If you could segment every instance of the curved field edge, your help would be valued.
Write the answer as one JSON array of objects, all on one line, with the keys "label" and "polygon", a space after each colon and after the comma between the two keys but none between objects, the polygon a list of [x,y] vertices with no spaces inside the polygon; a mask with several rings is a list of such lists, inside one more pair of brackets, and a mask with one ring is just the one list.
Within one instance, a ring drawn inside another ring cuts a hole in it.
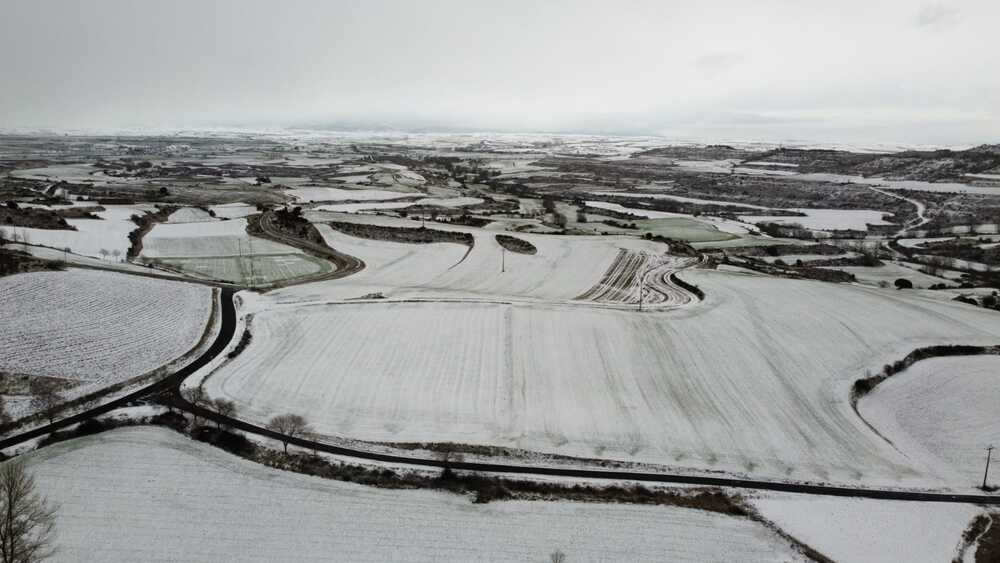
[{"label": "curved field edge", "polygon": [[[334,314],[344,322],[350,324],[355,315],[363,315],[367,318],[369,318],[369,314],[377,314],[388,315],[388,318],[391,318],[393,323],[399,323],[411,317],[401,318],[400,315],[404,313],[408,315],[412,313],[419,316],[419,318],[423,318],[421,315],[425,307],[414,307],[412,312],[407,314],[408,308],[405,312],[400,309],[401,304],[393,302],[385,302],[378,305],[370,304],[359,304],[355,305],[349,304],[336,304],[317,305],[315,309],[311,305],[308,310],[303,308],[290,316],[279,313],[279,317],[274,318],[275,321],[281,321],[276,324],[273,324],[272,327],[278,327],[274,330],[279,330],[279,332],[283,333],[289,328],[284,326],[289,322],[294,323],[303,320],[306,313],[318,315],[314,319],[309,321],[309,324],[303,326],[302,330],[304,335],[312,334],[314,331],[312,324],[314,320],[325,320],[324,322],[330,322],[330,318],[322,315]],[[489,441],[483,442],[478,442],[474,439],[470,440],[463,440],[461,436],[457,436],[441,435],[440,439],[435,440],[432,433],[423,433],[428,436],[425,438],[419,434],[409,433],[399,435],[400,438],[410,438],[407,440],[394,440],[394,435],[381,432],[380,427],[376,429],[374,425],[370,428],[377,430],[375,432],[367,431],[369,430],[367,422],[362,420],[357,422],[363,426],[357,427],[363,429],[367,432],[347,432],[343,429],[339,428],[332,422],[333,426],[329,426],[323,431],[334,437],[334,439],[341,440],[346,443],[348,439],[344,438],[335,438],[338,436],[353,436],[356,441],[352,442],[356,444],[363,440],[379,443],[383,445],[387,445],[387,442],[404,441],[414,442],[419,441],[434,442],[432,441],[445,442],[465,442],[473,444],[480,443],[489,443]],[[498,444],[496,441],[493,445],[501,446],[506,445],[513,445],[522,451],[546,451],[553,453],[563,454],[567,456],[561,459],[567,460],[570,459],[587,459],[597,457],[602,457],[599,452],[597,456],[589,455],[590,451],[581,452],[580,448],[562,448],[552,449],[552,443],[545,447],[539,445],[539,441],[531,442],[518,441],[510,442],[501,440]],[[277,404],[267,407],[271,410],[270,414],[274,414],[280,412],[296,412],[307,415],[306,416],[319,411],[313,411],[306,407],[294,406],[299,404],[296,402],[292,403],[288,403],[283,405]],[[580,314],[573,310],[559,309],[561,312],[559,313],[558,318],[553,318],[552,322],[557,326],[564,326],[566,322],[562,322],[562,319],[569,319],[564,315],[573,314],[573,319],[578,319]],[[235,372],[247,372],[248,369],[254,369],[255,364],[252,358],[247,358],[250,362],[250,364],[239,363],[238,365],[234,366]],[[532,315],[523,319],[527,322],[535,318],[535,314],[532,312],[542,312],[537,311],[537,308],[530,308],[520,307],[516,310]],[[642,318],[646,318],[646,322],[642,325],[645,326],[659,317],[652,316],[639,316],[628,314],[627,318],[633,318],[637,321]],[[451,304],[447,307],[462,309],[453,313],[455,314],[466,315],[464,311],[468,307],[464,307],[459,304]],[[639,462],[646,461],[651,463],[653,462],[652,458],[647,458],[644,460],[642,456],[638,457],[633,456],[634,457],[623,458],[627,460],[631,459],[634,462]],[[298,357],[298,353],[293,350],[286,350],[280,353],[285,355],[286,358]],[[501,308],[496,311],[490,308],[488,311],[481,311],[492,315],[495,313],[502,313],[508,308],[504,306],[497,306]],[[856,431],[860,428],[860,423],[854,423],[849,425],[851,431],[851,436],[856,435]],[[602,313],[599,319],[591,319],[603,326],[607,322],[608,318]],[[815,284],[803,282],[797,282],[805,288],[821,288],[822,286]],[[236,395],[229,394],[227,398],[236,398],[239,396],[243,396],[244,401],[242,402],[246,403],[247,396],[240,390]],[[842,385],[837,386],[845,389],[850,386],[850,380],[844,377]],[[265,420],[269,415],[265,412],[263,413],[258,413],[257,420]],[[855,417],[848,411],[844,413],[845,420],[853,419]],[[266,333],[262,335],[263,340],[260,343],[266,347],[268,336]],[[686,332],[683,326],[678,326],[673,329],[680,333]],[[263,367],[265,372],[269,372],[272,368],[281,367],[279,366]],[[483,304],[475,304],[475,310],[483,309]],[[250,355],[258,355],[267,352],[259,352],[259,350],[265,350],[262,348],[255,352]],[[356,354],[363,353],[363,352],[353,348],[351,353]],[[426,332],[428,325],[417,323],[424,328],[420,329]],[[337,341],[340,341],[340,337],[332,336],[330,337]],[[320,348],[326,349],[326,345],[318,344]],[[671,440],[675,445],[679,443],[676,439]],[[493,334],[492,329],[487,330],[487,334]],[[474,360],[473,364],[479,366],[478,360]],[[442,321],[446,327],[448,325],[452,323]],[[394,360],[390,365],[394,365],[399,362]],[[395,346],[395,344],[386,344],[391,348]],[[242,385],[238,382],[237,382],[229,385]],[[327,358],[326,362],[335,361],[329,358]],[[253,400],[248,403],[253,404],[258,401]],[[465,403],[457,403],[460,408]],[[383,332],[376,331],[377,334],[382,334],[385,336]],[[314,395],[321,395],[322,393],[318,391]],[[303,359],[307,363],[313,360]],[[445,384],[445,388],[450,388],[449,384]],[[212,389],[212,394],[216,393],[216,389]],[[262,327],[267,330],[267,323]],[[649,330],[645,330],[641,331],[646,334]],[[580,349],[587,349],[589,346],[585,346]],[[253,342],[258,343],[258,341],[256,337]],[[496,339],[503,340],[498,335]],[[658,345],[657,349],[661,349],[663,347]],[[376,421],[371,424],[381,424]],[[881,440],[875,440],[872,442],[881,442]],[[670,462],[669,465],[677,465],[674,463]],[[694,467],[696,465],[689,464],[685,464]],[[383,308],[389,308],[385,311],[382,311]],[[355,327],[358,330],[362,330],[362,328]],[[233,370],[227,370],[227,373],[231,372]],[[576,372],[571,370],[571,374]],[[460,320],[465,318],[463,315]],[[386,423],[391,422],[387,419]],[[870,441],[873,437],[869,436]],[[546,450],[547,446],[551,449]],[[231,388],[235,391],[236,391],[236,388]],[[403,363],[408,365],[407,362],[403,362]],[[547,460],[552,458],[546,457]],[[831,457],[828,461],[833,460]],[[551,312],[555,313],[558,311],[553,311]],[[250,348],[254,348],[253,344]],[[866,356],[868,354],[860,354]],[[599,363],[597,367],[601,367]],[[306,388],[310,388],[307,384]],[[658,328],[661,325],[657,324]],[[776,355],[779,352],[775,351]],[[254,337],[258,336],[256,333]],[[350,369],[346,367],[343,369]],[[722,450],[715,450],[722,452]],[[331,391],[334,389],[332,386]],[[348,307],[345,309],[342,307]],[[620,318],[626,318],[625,316]],[[225,392],[223,395],[227,395]],[[665,460],[667,458],[661,458]],[[286,354],[291,354],[290,356]]]},{"label": "curved field edge", "polygon": [[319,281],[339,279],[352,275],[363,270],[366,266],[362,259],[342,252],[328,245],[313,225],[306,222],[304,226],[298,220],[293,223],[293,232],[289,233],[287,228],[282,228],[271,212],[247,216],[247,233],[298,248],[308,254],[334,264],[332,271],[286,282],[273,283],[267,286],[267,290]]},{"label": "curved field edge", "polygon": [[[210,312],[202,333],[197,343],[187,351],[162,366],[124,381],[118,382],[95,391],[60,404],[55,412],[57,416],[63,417],[93,405],[101,399],[135,387],[151,383],[182,367],[205,352],[218,332],[221,324],[220,299],[220,289],[213,288],[210,300]],[[10,425],[0,428],[0,437],[14,430],[23,430],[27,425],[44,422],[46,418],[45,413],[37,412],[12,421]]]},{"label": "curved field edge", "polygon": [[859,417],[864,420],[857,407],[858,401],[865,396],[873,392],[877,386],[889,378],[905,370],[917,362],[932,358],[960,356],[991,355],[1000,355],[1000,345],[981,346],[971,345],[935,345],[915,349],[904,357],[891,363],[885,364],[881,372],[873,375],[867,375],[854,381],[851,388],[850,399],[852,408]]},{"label": "curved field edge", "polygon": [[[257,482],[275,483],[287,480],[318,479],[307,486],[313,498],[320,488],[350,488],[358,494],[403,500],[412,495],[436,495],[464,514],[499,511],[504,514],[514,505],[540,511],[563,510],[573,513],[605,510],[646,514],[660,526],[663,518],[680,517],[684,521],[716,519],[711,529],[760,525],[753,537],[785,552],[784,558],[828,562],[832,560],[785,531],[763,516],[741,496],[713,487],[685,488],[649,487],[636,484],[615,484],[604,486],[547,481],[517,480],[449,469],[433,472],[351,464],[304,452],[282,453],[232,432],[206,426],[189,427],[183,416],[165,412],[157,416],[136,418],[108,418],[67,433],[22,456],[32,466],[70,454],[87,455],[90,446],[126,441],[142,449],[145,455],[94,455],[120,467],[112,473],[128,478],[133,464],[149,464],[156,475],[163,476],[162,468],[188,464],[190,459],[212,458],[211,465],[224,470],[252,462],[232,475],[264,473]],[[142,496],[144,492],[123,484],[117,479],[109,485],[119,494]],[[205,479],[191,480],[183,477],[183,484],[158,488],[171,495]],[[181,447],[167,456],[160,456],[155,447],[166,441],[175,442]],[[77,470],[62,480],[84,478],[91,485],[112,472],[100,470],[96,477],[80,477]],[[88,486],[70,486],[83,495],[105,495]],[[86,507],[75,506],[72,513],[91,514],[90,496]],[[72,464],[84,472],[93,469],[94,462]],[[161,531],[161,511],[157,511],[155,528]],[[158,480],[142,477],[142,483],[154,483]],[[242,494],[224,495],[228,498],[242,498]],[[601,548],[609,539],[602,533]],[[731,542],[729,531],[723,544]],[[340,503],[320,502],[334,507]],[[559,525],[558,519],[548,523]]]}]

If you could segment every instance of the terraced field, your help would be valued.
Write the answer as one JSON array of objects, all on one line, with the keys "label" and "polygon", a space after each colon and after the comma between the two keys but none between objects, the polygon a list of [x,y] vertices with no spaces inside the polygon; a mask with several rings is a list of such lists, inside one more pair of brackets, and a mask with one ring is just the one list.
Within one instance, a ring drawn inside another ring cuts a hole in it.
[{"label": "terraced field", "polygon": [[[278,294],[287,301],[350,298],[373,292],[403,296],[435,296],[548,300],[572,300],[596,285],[623,249],[638,253],[661,254],[668,248],[660,243],[623,237],[602,236],[586,237],[535,235],[520,233],[516,236],[530,243],[538,250],[534,255],[505,251],[496,240],[496,232],[476,228],[436,225],[436,229],[470,233],[475,240],[472,249],[455,244],[439,243],[419,245],[356,238],[333,229],[318,221],[316,226],[328,245],[365,261],[366,270],[343,279],[283,290]],[[382,217],[359,218],[351,214],[324,214],[313,217],[411,228],[420,226],[420,222]]]},{"label": "terraced field", "polygon": [[579,296],[579,300],[627,304],[638,304],[641,298],[644,305],[655,306],[684,304],[691,301],[694,296],[670,282],[670,275],[677,270],[692,263],[697,260],[667,255],[652,255],[622,250],[597,284]]}]

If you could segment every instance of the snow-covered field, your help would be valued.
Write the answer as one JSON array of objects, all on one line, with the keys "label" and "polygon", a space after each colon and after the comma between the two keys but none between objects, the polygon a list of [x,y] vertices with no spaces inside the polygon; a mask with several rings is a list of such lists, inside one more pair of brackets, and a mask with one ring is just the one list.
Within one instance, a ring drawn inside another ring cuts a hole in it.
[{"label": "snow-covered field", "polygon": [[778,216],[756,215],[739,215],[740,220],[752,223],[798,224],[807,229],[824,230],[856,230],[867,231],[869,225],[886,225],[891,224],[883,219],[884,212],[872,210],[809,209],[805,208],[795,208],[790,210],[807,214],[803,216]]},{"label": "snow-covered field", "polygon": [[938,284],[951,284],[950,280],[943,277],[932,276],[924,273],[915,268],[908,267],[894,262],[886,262],[881,266],[849,266],[827,267],[831,269],[840,270],[854,275],[860,283],[877,286],[881,284],[888,284],[891,288],[896,280],[902,278],[911,281],[916,288],[925,288]]},{"label": "snow-covered field", "polygon": [[[642,228],[651,231],[663,230],[668,231],[674,230],[667,226],[674,222],[680,223],[676,231],[665,235],[671,238],[678,238],[691,241],[698,240],[727,240],[737,238],[731,235],[744,235],[757,229],[751,224],[704,215],[697,217],[681,213],[665,212],[647,209],[627,207],[615,203],[596,201],[587,201],[586,204],[591,207],[635,215],[637,217],[657,221],[658,226],[662,220],[662,227],[651,226],[646,223],[642,223]],[[684,224],[694,225],[696,233],[685,233]]]},{"label": "snow-covered field", "polygon": [[242,203],[235,203],[231,204],[216,205],[209,208],[211,210],[215,213],[218,218],[230,219],[246,217],[246,216],[254,214],[258,212],[254,206]]},{"label": "snow-covered field", "polygon": [[389,200],[409,197],[422,196],[419,192],[412,193],[377,189],[347,189],[327,187],[299,187],[285,192],[297,199],[306,202],[342,201],[348,200],[367,201]]},{"label": "snow-covered field", "polygon": [[402,209],[413,206],[416,203],[412,201],[373,201],[371,202],[330,204],[318,205],[314,209],[318,211],[325,211],[349,213],[356,213],[362,211],[368,211],[389,210]]},{"label": "snow-covered field", "polygon": [[461,207],[475,205],[483,203],[484,199],[472,197],[452,197],[450,198],[422,198],[417,200],[397,202],[374,201],[366,203],[354,203],[328,204],[315,207],[316,211],[325,211],[351,213],[369,210],[383,210],[402,209],[413,206],[422,205],[445,207]]},{"label": "snow-covered field", "polygon": [[0,371],[16,374],[57,377],[85,383],[73,389],[74,396],[151,371],[181,356],[194,347],[202,335],[211,310],[211,289],[203,286],[87,270],[70,270],[62,272],[38,272],[0,278],[0,349]]},{"label": "snow-covered field", "polygon": [[[435,224],[432,228],[472,233],[475,240],[473,249],[455,243],[409,244],[365,239],[349,236],[321,223],[315,223],[329,246],[365,260],[366,268],[359,273],[339,280],[290,288],[276,292],[278,297],[299,300],[350,298],[377,291],[401,296],[412,295],[458,296],[491,299],[498,297],[571,300],[593,287],[617,257],[620,249],[660,254],[666,249],[662,244],[625,237],[544,236],[520,233],[515,236],[534,244],[539,251],[533,256],[504,251],[495,238],[496,232],[479,229]],[[335,219],[407,227],[420,226],[420,222],[386,217],[360,217],[338,214]]]},{"label": "snow-covered field", "polygon": [[879,563],[887,561],[904,561],[912,563],[937,563],[951,561],[957,554],[963,530],[982,509],[972,505],[964,504],[905,502],[790,494],[766,493],[751,502],[761,514],[798,539],[839,563]]},{"label": "snow-covered field", "polygon": [[58,230],[17,227],[13,229],[23,238],[26,234],[29,244],[45,246],[58,249],[68,247],[72,253],[98,258],[105,258],[101,251],[112,253],[117,250],[123,260],[130,245],[128,234],[139,227],[130,220],[133,215],[144,215],[151,206],[129,206],[107,205],[105,210],[94,213],[102,219],[68,219],[67,223],[74,226],[76,230]]},{"label": "snow-covered field", "polygon": [[202,209],[191,207],[184,207],[172,213],[167,220],[168,223],[183,223],[206,222],[218,220]]},{"label": "snow-covered field", "polygon": [[915,293],[696,270],[683,275],[706,291],[709,300],[696,307],[652,314],[564,305],[481,303],[378,303],[322,305],[259,310],[255,318],[253,342],[243,354],[208,380],[211,393],[237,400],[245,416],[261,421],[276,413],[297,412],[308,416],[322,432],[377,441],[449,441],[506,446],[585,457],[602,457],[780,478],[896,485],[965,486],[916,458],[903,457],[863,424],[848,404],[851,382],[920,346],[948,342],[994,344],[1000,336],[1000,322],[995,313]]},{"label": "snow-covered field", "polygon": [[859,404],[860,413],[881,433],[906,454],[934,461],[939,472],[952,475],[955,481],[970,485],[981,483],[987,446],[1000,443],[1000,417],[996,414],[1000,401],[1000,356],[964,356],[926,359],[880,384],[873,393],[862,399]]},{"label": "snow-covered field", "polygon": [[667,199],[682,202],[712,205],[717,205],[731,207],[735,207],[766,210],[771,208],[763,206],[726,201],[718,200],[712,200],[658,193],[610,192],[606,191],[591,192],[597,195],[601,195],[623,197],[642,198]]},{"label": "snow-covered field", "polygon": [[143,247],[142,256],[150,258],[180,258],[238,256],[250,253],[251,247],[254,254],[297,254],[302,252],[293,247],[268,240],[250,236],[246,231],[247,223],[246,218],[196,223],[173,223],[157,224],[143,239]]},{"label": "snow-covered field", "polygon": [[403,561],[548,561],[550,553],[561,549],[569,561],[800,561],[804,558],[773,531],[754,521],[697,510],[663,506],[533,501],[513,501],[476,505],[465,497],[429,491],[386,490],[274,470],[249,462],[161,428],[126,428],[58,444],[28,455],[28,465],[42,491],[58,505],[56,561],[126,562],[164,560],[195,561]]},{"label": "snow-covered field", "polygon": [[615,203],[600,201],[585,201],[586,205],[594,208],[635,215],[636,217],[653,219],[664,218],[690,217],[692,216],[680,213],[658,211],[649,209],[628,207]]},{"label": "snow-covered field", "polygon": [[[884,212],[873,210],[853,210],[793,208],[788,211],[804,212],[805,216],[740,215],[739,220],[752,224],[767,222],[783,224],[797,223],[808,229],[823,230],[843,230],[848,229],[867,230],[867,225],[885,225],[889,223],[883,219]],[[624,197],[668,199],[683,202],[767,210],[767,207],[715,200],[710,200],[663,194],[653,194],[618,192],[593,192],[598,195],[610,195]],[[655,218],[676,217],[690,217],[689,215],[627,207],[615,203],[587,201],[588,206],[637,215],[641,217]]]},{"label": "snow-covered field", "polygon": [[332,268],[330,264],[305,254],[297,248],[258,237],[251,237],[246,231],[247,220],[243,218],[229,220],[191,223],[169,223],[156,225],[144,238],[142,257],[160,260],[168,265],[197,276],[240,283],[269,283],[317,273]]}]

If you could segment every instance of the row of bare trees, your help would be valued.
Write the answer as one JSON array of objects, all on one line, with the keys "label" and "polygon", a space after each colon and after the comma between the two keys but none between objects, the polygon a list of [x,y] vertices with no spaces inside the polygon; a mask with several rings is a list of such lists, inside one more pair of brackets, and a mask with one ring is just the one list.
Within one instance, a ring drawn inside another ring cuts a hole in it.
[{"label": "row of bare trees", "polygon": [[[282,440],[284,452],[287,454],[290,439],[306,437],[313,434],[312,427],[303,416],[295,414],[283,414],[274,416],[268,421],[266,428],[283,436]],[[233,418],[237,413],[238,407],[233,401],[222,398],[211,399],[201,386],[185,390],[184,395],[189,402],[196,406],[210,409],[227,418]],[[192,414],[196,425],[200,424],[201,417],[196,412]],[[221,429],[224,425],[220,420],[217,424]]]}]

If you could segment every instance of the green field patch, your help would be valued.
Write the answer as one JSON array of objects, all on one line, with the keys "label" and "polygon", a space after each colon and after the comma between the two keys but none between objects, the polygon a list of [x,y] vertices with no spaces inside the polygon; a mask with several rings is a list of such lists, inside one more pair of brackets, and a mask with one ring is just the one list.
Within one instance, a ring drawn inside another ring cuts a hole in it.
[{"label": "green field patch", "polygon": [[164,257],[158,260],[168,266],[197,277],[247,285],[262,285],[330,272],[334,268],[329,262],[304,254],[266,254],[253,256],[252,263],[250,256],[220,256],[185,258]]},{"label": "green field patch", "polygon": [[640,233],[648,232],[657,235],[688,242],[715,242],[735,240],[741,238],[737,235],[720,231],[712,225],[693,219],[682,217],[672,217],[668,218],[646,219],[627,222],[636,224]]}]

